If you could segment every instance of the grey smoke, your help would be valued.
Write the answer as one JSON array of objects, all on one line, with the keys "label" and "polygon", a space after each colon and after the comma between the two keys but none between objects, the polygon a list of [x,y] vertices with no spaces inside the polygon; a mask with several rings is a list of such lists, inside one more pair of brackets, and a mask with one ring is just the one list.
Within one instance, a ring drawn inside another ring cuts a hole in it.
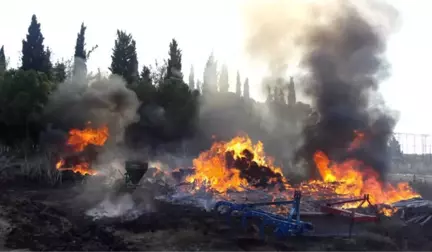
[{"label": "grey smoke", "polygon": [[[44,113],[46,120],[52,123],[56,128],[67,131],[73,128],[83,129],[89,121],[95,127],[99,127],[103,125],[107,125],[110,133],[110,140],[117,143],[123,141],[123,137],[126,126],[139,119],[137,112],[139,101],[135,93],[126,87],[125,81],[119,76],[102,77],[89,80],[85,74],[84,67],[83,71],[75,71],[74,75],[63,83],[60,84],[50,97]],[[86,64],[76,59],[78,66]]]}]

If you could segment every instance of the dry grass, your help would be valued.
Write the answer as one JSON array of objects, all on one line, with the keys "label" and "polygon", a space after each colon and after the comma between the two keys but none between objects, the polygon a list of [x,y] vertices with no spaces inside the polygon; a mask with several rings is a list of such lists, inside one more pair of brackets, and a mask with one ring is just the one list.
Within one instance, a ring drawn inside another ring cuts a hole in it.
[{"label": "dry grass", "polygon": [[62,179],[61,174],[55,167],[56,161],[51,153],[46,152],[41,154],[40,154],[29,157],[25,156],[24,158],[19,159],[9,155],[8,157],[4,156],[0,157],[0,177],[4,180],[9,181],[18,178],[52,186],[61,183]]}]

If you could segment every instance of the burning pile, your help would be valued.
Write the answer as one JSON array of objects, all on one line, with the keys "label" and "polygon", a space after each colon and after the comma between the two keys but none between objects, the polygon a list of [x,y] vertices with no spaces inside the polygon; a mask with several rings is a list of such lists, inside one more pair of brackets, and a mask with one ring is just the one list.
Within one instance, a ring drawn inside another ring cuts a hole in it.
[{"label": "burning pile", "polygon": [[[283,176],[281,169],[273,165],[272,159],[265,156],[263,145],[260,141],[254,145],[249,137],[236,137],[228,142],[215,142],[210,150],[203,152],[193,162],[195,170],[194,174],[187,176],[186,181],[194,184],[195,189],[204,188],[208,191],[216,192],[229,197],[229,192],[242,192],[248,189],[273,189],[270,191],[279,197],[291,197],[292,192],[295,188],[289,185],[287,178]],[[358,197],[368,193],[372,204],[392,204],[399,201],[420,196],[406,183],[401,183],[394,185],[382,181],[378,173],[371,167],[366,167],[362,161],[356,159],[352,159],[341,162],[332,162],[323,151],[317,150],[314,157],[315,164],[321,178],[309,181],[300,185],[300,191],[314,199],[321,199],[324,192],[330,192],[330,197]],[[361,145],[361,134],[357,133],[358,137],[351,144],[350,150],[355,151],[357,147]],[[346,204],[343,209],[357,206]],[[391,215],[391,211],[387,211],[383,214]]]},{"label": "burning pile", "polygon": [[57,162],[56,167],[59,170],[68,170],[85,175],[95,175],[96,171],[91,169],[91,162],[96,158],[97,152],[94,147],[99,146],[103,146],[107,140],[109,135],[108,128],[107,126],[103,126],[98,128],[92,128],[89,122],[86,127],[82,130],[78,129],[71,129],[69,132],[69,137],[66,144],[68,148],[66,152],[71,152],[71,154],[61,159]]},{"label": "burning pile", "polygon": [[279,167],[274,167],[271,159],[266,158],[261,141],[254,145],[249,137],[242,137],[238,136],[227,142],[217,142],[207,151],[200,154],[198,158],[194,159],[193,163],[195,170],[194,174],[186,177],[186,181],[195,184],[197,188],[205,187],[210,190],[220,193],[225,193],[229,191],[243,191],[247,188],[254,187],[260,187],[279,186],[284,189],[288,184]]}]

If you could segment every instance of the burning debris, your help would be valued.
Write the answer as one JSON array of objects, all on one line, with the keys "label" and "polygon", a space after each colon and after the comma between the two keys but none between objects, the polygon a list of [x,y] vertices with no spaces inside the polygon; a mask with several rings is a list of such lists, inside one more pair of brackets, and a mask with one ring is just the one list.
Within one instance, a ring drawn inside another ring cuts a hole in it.
[{"label": "burning debris", "polygon": [[[180,173],[190,173],[182,180],[192,185],[193,189],[178,189],[184,193],[177,192],[176,197],[187,199],[191,192],[193,196],[203,199],[207,197],[216,200],[221,199],[239,201],[247,201],[258,197],[252,195],[262,195],[257,199],[263,199],[262,194],[266,194],[266,199],[271,201],[280,200],[285,200],[291,196],[294,190],[300,190],[309,201],[324,200],[337,198],[342,199],[356,199],[368,194],[368,200],[375,205],[389,205],[402,200],[414,198],[420,196],[406,183],[400,183],[396,185],[383,181],[373,167],[365,168],[362,162],[354,159],[341,162],[331,161],[323,152],[318,151],[314,157],[316,168],[319,172],[320,178],[304,182],[296,187],[288,183],[289,179],[283,175],[280,168],[273,165],[272,159],[266,156],[261,142],[255,144],[246,136],[239,136],[228,142],[216,142],[209,150],[202,153],[193,162],[194,169],[184,170],[176,169],[171,175],[180,178]],[[361,133],[349,146],[353,151],[362,144]],[[340,208],[355,208],[359,205],[354,202],[348,202]],[[382,214],[390,215],[395,211],[383,207]],[[304,208],[313,211],[313,207],[304,204]]]},{"label": "burning debris", "polygon": [[204,186],[211,190],[221,193],[225,193],[229,191],[243,191],[249,187],[266,187],[279,185],[284,188],[286,183],[281,170],[279,167],[274,167],[271,159],[266,158],[261,141],[254,145],[249,137],[243,137],[239,136],[228,142],[217,142],[207,151],[200,154],[199,157],[193,160],[194,174],[187,176],[185,180],[198,186],[197,188]]}]

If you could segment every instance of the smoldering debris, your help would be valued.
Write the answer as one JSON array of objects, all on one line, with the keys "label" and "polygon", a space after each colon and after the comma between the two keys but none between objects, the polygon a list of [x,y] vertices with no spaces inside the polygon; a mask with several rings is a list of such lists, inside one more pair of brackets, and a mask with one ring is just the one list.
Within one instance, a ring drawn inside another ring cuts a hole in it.
[{"label": "smoldering debris", "polygon": [[137,205],[134,201],[131,195],[127,194],[120,196],[115,202],[108,197],[103,200],[99,205],[91,209],[86,212],[87,215],[93,217],[94,220],[105,218],[114,218],[121,217],[125,220],[133,220],[137,218],[145,212],[150,212],[152,208],[149,204]]}]

